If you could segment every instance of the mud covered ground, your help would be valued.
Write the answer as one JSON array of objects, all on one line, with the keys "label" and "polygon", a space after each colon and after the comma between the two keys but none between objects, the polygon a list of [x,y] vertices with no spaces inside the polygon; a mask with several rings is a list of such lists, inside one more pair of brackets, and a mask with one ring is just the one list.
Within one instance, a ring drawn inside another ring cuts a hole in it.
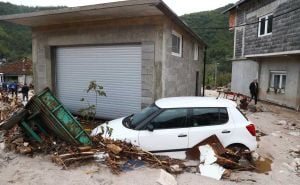
[{"label": "mud covered ground", "polygon": [[[297,166],[297,161],[300,157],[299,153],[300,145],[300,113],[295,111],[267,104],[258,103],[259,108],[264,112],[254,112],[246,111],[246,115],[252,122],[256,124],[260,137],[257,138],[259,146],[256,151],[257,163],[260,173],[256,172],[233,172],[230,179],[218,181],[201,176],[195,173],[185,173],[175,177],[179,185],[209,185],[213,184],[220,185],[244,184],[273,185],[287,184],[290,185],[298,185],[300,181],[299,166]],[[159,177],[160,169],[151,169],[144,167],[129,172],[125,172],[120,175],[113,175],[107,167],[103,165],[95,163],[91,163],[78,167],[67,170],[62,170],[60,166],[56,166],[51,160],[50,156],[39,155],[32,157],[11,153],[7,153],[3,151],[4,146],[0,135],[0,185],[7,185],[13,184],[18,185],[33,185],[37,184],[42,185],[50,185],[54,184],[67,185],[79,185],[83,184],[92,185],[140,185],[154,185]]]}]

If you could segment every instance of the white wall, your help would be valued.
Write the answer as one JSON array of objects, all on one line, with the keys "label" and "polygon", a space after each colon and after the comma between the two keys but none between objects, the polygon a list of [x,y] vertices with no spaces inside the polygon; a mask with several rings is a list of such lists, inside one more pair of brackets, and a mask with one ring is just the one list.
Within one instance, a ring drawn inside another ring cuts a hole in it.
[{"label": "white wall", "polygon": [[258,79],[259,67],[259,66],[258,62],[250,60],[240,60],[236,61],[233,61],[232,64],[232,76],[231,87],[231,91],[238,93],[239,93],[250,96],[249,87],[250,83],[255,79]]}]

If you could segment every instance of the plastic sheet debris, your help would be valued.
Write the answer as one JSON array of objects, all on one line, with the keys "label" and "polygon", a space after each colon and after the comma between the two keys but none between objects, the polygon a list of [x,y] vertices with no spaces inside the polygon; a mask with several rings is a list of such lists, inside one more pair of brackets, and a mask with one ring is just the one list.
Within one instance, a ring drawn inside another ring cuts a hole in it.
[{"label": "plastic sheet debris", "polygon": [[214,179],[219,180],[221,179],[225,171],[225,169],[221,166],[217,164],[200,164],[199,166],[201,175],[204,176],[209,177]]},{"label": "plastic sheet debris", "polygon": [[199,146],[200,154],[200,160],[201,164],[199,166],[200,172],[202,176],[210,177],[216,179],[216,180],[220,180],[222,178],[224,171],[225,173],[225,168],[224,168],[218,164],[215,163],[218,159],[213,149],[210,145]]},{"label": "plastic sheet debris", "polygon": [[200,146],[199,148],[201,156],[200,154],[200,162],[206,164],[204,165],[208,165],[212,164],[217,161],[217,157],[214,155],[216,155],[213,149],[210,145],[203,145],[205,146]]},{"label": "plastic sheet debris", "polygon": [[93,155],[93,156],[95,159],[95,161],[100,162],[104,162],[105,161],[108,156],[109,158],[109,155],[107,153],[103,152],[98,152]]}]

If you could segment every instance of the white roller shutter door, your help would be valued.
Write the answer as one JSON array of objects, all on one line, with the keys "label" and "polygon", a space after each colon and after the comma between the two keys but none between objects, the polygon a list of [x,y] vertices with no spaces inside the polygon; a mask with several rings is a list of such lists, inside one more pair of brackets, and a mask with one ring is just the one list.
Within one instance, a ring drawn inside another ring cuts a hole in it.
[{"label": "white roller shutter door", "polygon": [[83,96],[91,104],[95,104],[95,95],[91,93],[87,94],[85,91],[88,86],[90,81],[95,80],[104,86],[107,97],[100,97],[98,100],[97,117],[112,119],[128,115],[139,112],[141,108],[141,47],[138,45],[120,45],[116,46],[95,46],[73,47],[58,47],[56,53],[56,88],[58,97],[66,107],[70,109],[71,112],[76,113],[81,109],[87,107],[87,106],[84,102],[80,101]]}]

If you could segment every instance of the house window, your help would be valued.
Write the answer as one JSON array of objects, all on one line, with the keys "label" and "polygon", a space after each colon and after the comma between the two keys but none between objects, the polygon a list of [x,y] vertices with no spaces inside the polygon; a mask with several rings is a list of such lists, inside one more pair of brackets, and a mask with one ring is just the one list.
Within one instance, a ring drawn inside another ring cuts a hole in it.
[{"label": "house window", "polygon": [[271,77],[270,84],[270,88],[275,91],[279,90],[283,90],[283,92],[284,92],[286,85],[286,71],[271,71]]},{"label": "house window", "polygon": [[172,31],[172,55],[180,57],[182,56],[182,35],[181,35],[178,33],[174,31]]},{"label": "house window", "polygon": [[194,52],[194,59],[196,62],[199,58],[199,47],[197,43],[194,43],[194,50],[193,48]]},{"label": "house window", "polygon": [[270,16],[270,14],[259,18],[259,26],[258,35],[259,37],[269,35],[273,34],[272,33],[273,17],[272,13]]}]

